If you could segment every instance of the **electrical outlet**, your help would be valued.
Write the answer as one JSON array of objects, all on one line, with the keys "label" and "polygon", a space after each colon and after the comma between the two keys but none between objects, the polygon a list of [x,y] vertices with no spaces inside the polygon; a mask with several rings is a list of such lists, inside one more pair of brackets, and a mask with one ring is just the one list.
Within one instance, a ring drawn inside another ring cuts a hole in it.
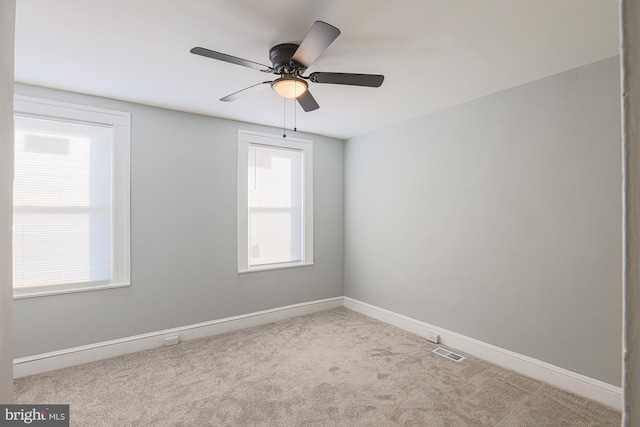
[{"label": "electrical outlet", "polygon": [[164,346],[166,347],[175,345],[179,343],[179,336],[175,335],[173,336],[171,336],[165,337]]},{"label": "electrical outlet", "polygon": [[425,338],[429,341],[437,344],[438,343],[440,342],[440,338],[438,334],[435,332],[431,331],[427,331],[426,335],[425,333]]}]

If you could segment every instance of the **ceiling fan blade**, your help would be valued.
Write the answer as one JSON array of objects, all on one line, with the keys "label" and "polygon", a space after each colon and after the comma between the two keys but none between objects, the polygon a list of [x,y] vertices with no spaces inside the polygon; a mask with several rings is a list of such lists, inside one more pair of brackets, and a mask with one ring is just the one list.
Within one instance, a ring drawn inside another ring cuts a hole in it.
[{"label": "ceiling fan blade", "polygon": [[322,83],[335,84],[350,85],[372,87],[380,87],[384,80],[384,75],[363,74],[343,73],[319,72],[314,72],[309,76],[309,80],[315,83]]},{"label": "ceiling fan blade", "polygon": [[266,65],[247,60],[222,53],[213,51],[205,48],[199,47],[195,47],[190,50],[191,53],[222,61],[239,65],[255,69],[261,71],[270,71],[272,68]]},{"label": "ceiling fan blade", "polygon": [[220,101],[230,102],[231,101],[235,101],[248,93],[246,92],[251,90],[254,92],[258,89],[265,88],[273,82],[270,81],[266,81],[248,87],[239,91],[235,92],[220,99]]},{"label": "ceiling fan blade", "polygon": [[297,49],[292,58],[293,61],[307,68],[314,62],[340,34],[340,30],[333,26],[322,21],[315,21],[311,28]]},{"label": "ceiling fan blade", "polygon": [[314,98],[308,90],[303,93],[303,94],[296,98],[298,102],[305,112],[309,112],[315,110],[319,108],[319,106]]}]

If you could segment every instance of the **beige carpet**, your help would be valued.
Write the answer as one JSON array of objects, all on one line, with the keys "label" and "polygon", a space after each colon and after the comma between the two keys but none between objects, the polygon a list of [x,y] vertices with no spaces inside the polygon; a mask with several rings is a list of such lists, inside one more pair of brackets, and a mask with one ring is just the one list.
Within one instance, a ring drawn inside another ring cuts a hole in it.
[{"label": "beige carpet", "polygon": [[417,336],[345,309],[340,308],[249,329],[92,363],[15,380],[17,403],[69,403],[72,426],[505,426],[557,426],[561,427],[620,426],[620,414],[606,407],[471,357],[457,363],[431,352],[436,346]]}]

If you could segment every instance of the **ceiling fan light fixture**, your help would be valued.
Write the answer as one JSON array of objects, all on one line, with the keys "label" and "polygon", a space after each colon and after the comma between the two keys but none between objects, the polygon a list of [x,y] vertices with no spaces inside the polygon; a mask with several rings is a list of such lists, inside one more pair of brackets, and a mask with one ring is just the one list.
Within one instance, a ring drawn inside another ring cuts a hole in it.
[{"label": "ceiling fan light fixture", "polygon": [[276,93],[285,98],[296,98],[300,96],[306,92],[308,86],[305,81],[295,77],[283,77],[273,82],[272,86]]}]

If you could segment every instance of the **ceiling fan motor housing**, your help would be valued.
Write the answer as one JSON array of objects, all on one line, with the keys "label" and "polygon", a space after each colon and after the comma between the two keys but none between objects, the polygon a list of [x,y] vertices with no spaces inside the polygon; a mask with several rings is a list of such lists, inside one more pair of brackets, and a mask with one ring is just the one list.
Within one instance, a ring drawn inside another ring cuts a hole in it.
[{"label": "ceiling fan motor housing", "polygon": [[292,74],[299,75],[304,72],[305,68],[295,63],[291,60],[299,46],[298,44],[290,43],[286,43],[282,44],[279,44],[271,48],[269,52],[269,58],[273,65],[274,74]]}]

